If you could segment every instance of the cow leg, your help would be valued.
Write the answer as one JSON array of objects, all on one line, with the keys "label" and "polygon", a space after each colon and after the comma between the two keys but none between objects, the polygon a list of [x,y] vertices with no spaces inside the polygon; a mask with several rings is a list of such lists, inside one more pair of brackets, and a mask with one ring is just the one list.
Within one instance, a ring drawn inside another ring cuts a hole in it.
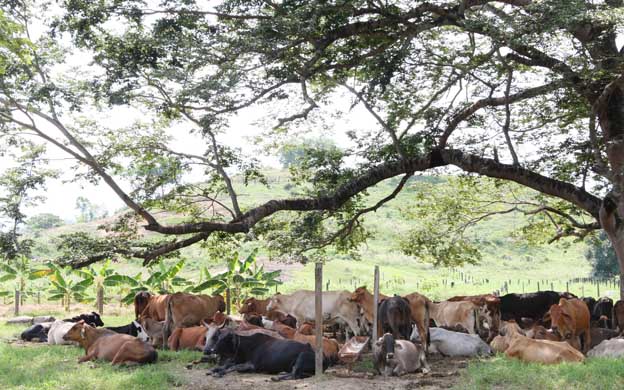
[{"label": "cow leg", "polygon": [[583,343],[583,352],[586,354],[588,352],[591,345],[591,337],[590,328],[586,328],[584,332]]},{"label": "cow leg", "polygon": [[221,377],[230,372],[236,371],[241,373],[248,372],[255,372],[256,369],[254,364],[250,362],[245,362],[247,363],[235,364],[230,366],[226,368],[222,369],[213,372],[212,375],[216,377]]},{"label": "cow leg", "polygon": [[[271,380],[276,381],[295,379],[300,379],[305,378],[309,376],[306,371],[310,372],[314,370],[314,359],[315,355],[313,353],[303,352],[298,355],[298,356],[292,369],[290,373],[285,374],[276,377],[272,377]],[[306,363],[308,363],[309,367],[306,367]]]},{"label": "cow leg", "polygon": [[95,350],[94,350],[81,357],[78,361],[78,363],[82,363],[88,361],[93,360],[95,359],[97,354]]}]

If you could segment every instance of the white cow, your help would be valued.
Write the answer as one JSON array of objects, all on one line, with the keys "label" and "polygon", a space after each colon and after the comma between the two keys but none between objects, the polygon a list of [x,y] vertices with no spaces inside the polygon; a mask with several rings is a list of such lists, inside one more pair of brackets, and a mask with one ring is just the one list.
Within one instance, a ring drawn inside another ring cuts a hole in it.
[{"label": "white cow", "polygon": [[[432,327],[430,330],[430,343],[429,352],[439,353],[444,356],[485,356],[493,354],[490,346],[480,339],[478,335],[472,335],[464,333],[450,331],[442,328]],[[418,334],[418,330],[415,326],[410,338],[412,341],[419,340]]]},{"label": "white cow", "polygon": [[[322,298],[323,322],[328,324],[335,323],[344,323],[349,327],[354,335],[359,335],[361,319],[360,311],[358,305],[354,302],[350,301],[351,293],[347,291],[327,291],[322,293]],[[298,327],[306,321],[315,322],[315,292],[307,290],[300,290],[290,294],[277,294],[272,297],[267,307],[267,311],[276,310],[289,314],[296,318]]]},{"label": "white cow", "polygon": [[588,357],[620,357],[624,356],[624,338],[615,338],[611,339],[605,340],[590,350],[587,354]]},{"label": "white cow", "polygon": [[63,336],[76,324],[72,322],[68,322],[60,320],[56,320],[51,324],[50,329],[48,333],[48,344],[53,345],[63,345],[61,344],[70,345],[75,345],[76,343],[72,341],[63,340]]}]

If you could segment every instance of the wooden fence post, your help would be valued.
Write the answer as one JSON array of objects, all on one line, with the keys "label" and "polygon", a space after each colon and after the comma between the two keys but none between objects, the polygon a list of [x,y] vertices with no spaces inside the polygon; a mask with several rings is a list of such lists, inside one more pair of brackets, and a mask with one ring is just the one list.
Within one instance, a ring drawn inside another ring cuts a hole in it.
[{"label": "wooden fence post", "polygon": [[96,304],[98,312],[101,316],[103,314],[104,298],[104,290],[103,286],[99,285],[97,291]]},{"label": "wooden fence post", "polygon": [[570,282],[566,281],[566,292],[569,292],[569,283]]},{"label": "wooden fence post", "polygon": [[318,261],[315,265],[315,317],[316,339],[315,373],[316,377],[319,378],[323,376],[323,348],[322,344],[323,338],[323,320],[322,297],[322,263]]},{"label": "wooden fence post", "polygon": [[17,316],[19,315],[20,305],[20,294],[19,290],[15,290],[15,307],[14,312],[15,316]]},{"label": "wooden fence post", "polygon": [[599,280],[596,285],[597,287],[597,297],[595,298],[599,299],[600,297],[600,291]]},{"label": "wooden fence post", "polygon": [[374,346],[379,336],[378,321],[378,313],[379,291],[379,267],[375,265],[374,272],[374,285],[373,315],[373,327],[371,341],[371,345]]},{"label": "wooden fence post", "polygon": [[41,302],[40,299],[40,292],[37,292],[37,303],[39,306]]},{"label": "wooden fence post", "polygon": [[231,311],[231,297],[230,292],[231,292],[230,288],[227,288],[226,291],[226,314],[229,315],[230,315]]}]

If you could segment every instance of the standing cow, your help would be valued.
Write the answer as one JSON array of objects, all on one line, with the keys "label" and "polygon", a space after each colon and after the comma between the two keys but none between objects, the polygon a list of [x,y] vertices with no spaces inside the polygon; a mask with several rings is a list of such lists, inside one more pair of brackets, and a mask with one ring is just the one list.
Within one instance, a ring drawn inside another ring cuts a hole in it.
[{"label": "standing cow", "polygon": [[561,298],[558,305],[552,305],[549,311],[551,322],[551,328],[554,332],[559,334],[564,340],[569,341],[571,345],[576,345],[576,340],[580,340],[583,352],[587,352],[591,344],[590,321],[590,314],[587,306],[581,299],[569,299]]},{"label": "standing cow", "polygon": [[400,339],[409,340],[412,326],[411,327],[412,318],[409,303],[406,299],[395,295],[394,297],[388,298],[379,303],[378,328],[378,334],[374,337],[379,337],[385,333],[391,333],[394,339]]}]

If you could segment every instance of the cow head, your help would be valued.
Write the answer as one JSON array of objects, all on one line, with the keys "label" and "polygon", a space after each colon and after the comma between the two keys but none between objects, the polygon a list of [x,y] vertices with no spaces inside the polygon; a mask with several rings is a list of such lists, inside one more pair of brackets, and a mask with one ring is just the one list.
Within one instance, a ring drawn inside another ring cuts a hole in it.
[{"label": "cow head", "polygon": [[266,308],[267,312],[274,310],[280,311],[281,308],[283,304],[281,294],[276,294],[275,296],[271,297],[268,304]]},{"label": "cow head", "polygon": [[367,294],[370,294],[367,290],[366,286],[361,286],[356,289],[351,295],[349,299],[349,301],[357,303],[361,303],[363,301]]},{"label": "cow head", "polygon": [[215,322],[209,323],[202,321],[202,325],[207,328],[205,336],[205,340],[204,351],[205,354],[213,354],[212,349],[213,351],[219,338],[222,330],[226,327],[226,321],[224,321],[220,324],[216,324]]},{"label": "cow head", "polygon": [[149,336],[141,324],[137,321],[133,321],[132,324],[136,330],[137,335],[136,337],[142,341],[147,342],[149,342],[150,338]]},{"label": "cow head", "polygon": [[78,342],[82,340],[86,339],[88,330],[93,328],[87,324],[86,324],[84,320],[80,320],[80,321],[74,324],[70,329],[62,338],[66,341],[74,341]]},{"label": "cow head", "polygon": [[257,312],[257,304],[256,299],[252,297],[245,300],[241,306],[238,313],[243,314]]},{"label": "cow head", "polygon": [[298,330],[299,333],[305,335],[313,335],[315,334],[314,329],[314,325],[309,323],[305,323],[301,325]]},{"label": "cow head", "polygon": [[567,308],[564,301],[558,305],[552,305],[549,311],[550,316],[551,320],[551,328],[553,332],[559,335],[566,340],[571,339],[574,334],[574,320]]},{"label": "cow head", "polygon": [[[208,355],[218,355],[222,358],[226,359],[233,356],[237,354],[238,348],[238,336],[233,332],[229,330],[223,331],[218,331],[216,341],[212,347],[204,347],[204,353]],[[208,339],[207,342],[208,345]]]},{"label": "cow head", "polygon": [[384,376],[392,375],[391,374],[397,363],[394,358],[394,354],[396,345],[392,334],[386,333],[374,343],[373,358],[375,366]]},{"label": "cow head", "polygon": [[92,312],[90,316],[89,321],[94,327],[99,327],[104,326],[104,324],[102,320],[100,315],[96,312]]}]

